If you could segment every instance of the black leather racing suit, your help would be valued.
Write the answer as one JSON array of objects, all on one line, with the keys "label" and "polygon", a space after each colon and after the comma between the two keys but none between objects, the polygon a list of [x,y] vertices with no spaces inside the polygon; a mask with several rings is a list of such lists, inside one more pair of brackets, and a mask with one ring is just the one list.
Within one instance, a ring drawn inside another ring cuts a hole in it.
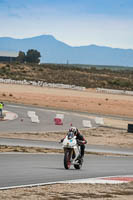
[{"label": "black leather racing suit", "polygon": [[87,142],[83,136],[84,135],[80,134],[79,130],[77,134],[76,133],[76,138],[78,143],[81,148],[81,158],[85,157],[84,156],[85,145]]}]

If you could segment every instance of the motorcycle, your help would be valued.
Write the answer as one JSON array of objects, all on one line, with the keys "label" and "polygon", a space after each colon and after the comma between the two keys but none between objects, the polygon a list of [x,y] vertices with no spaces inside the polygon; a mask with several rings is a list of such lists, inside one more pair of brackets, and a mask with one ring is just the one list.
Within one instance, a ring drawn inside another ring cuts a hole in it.
[{"label": "motorcycle", "polygon": [[73,132],[69,132],[65,138],[63,140],[64,157],[64,167],[65,169],[69,169],[71,165],[73,165],[75,169],[81,169],[83,163],[83,159],[81,159],[80,145],[80,141],[77,141],[76,137]]}]

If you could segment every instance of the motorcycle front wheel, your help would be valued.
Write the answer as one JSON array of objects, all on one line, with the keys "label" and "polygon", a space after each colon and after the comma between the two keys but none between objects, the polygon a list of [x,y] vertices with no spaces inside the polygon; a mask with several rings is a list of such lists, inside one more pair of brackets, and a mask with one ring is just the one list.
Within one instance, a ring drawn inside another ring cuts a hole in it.
[{"label": "motorcycle front wheel", "polygon": [[71,156],[71,152],[70,151],[66,151],[64,155],[64,165],[65,169],[69,169],[71,165],[71,161],[70,160]]}]

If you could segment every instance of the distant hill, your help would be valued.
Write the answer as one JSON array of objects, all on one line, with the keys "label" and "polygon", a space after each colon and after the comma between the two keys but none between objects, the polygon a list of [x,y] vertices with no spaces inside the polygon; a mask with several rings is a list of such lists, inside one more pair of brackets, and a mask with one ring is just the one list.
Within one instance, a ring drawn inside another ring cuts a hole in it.
[{"label": "distant hill", "polygon": [[129,66],[133,66],[133,50],[131,49],[110,48],[110,47],[92,45],[75,47],[70,46],[60,41],[55,39],[53,36],[49,35],[43,35],[35,37],[22,39],[16,39],[8,37],[0,37],[0,51],[10,51],[17,52],[21,50],[26,52],[29,49],[37,49],[41,54],[41,62],[48,63],[67,63],[67,62],[71,64],[83,64],[104,65],[108,65]]}]

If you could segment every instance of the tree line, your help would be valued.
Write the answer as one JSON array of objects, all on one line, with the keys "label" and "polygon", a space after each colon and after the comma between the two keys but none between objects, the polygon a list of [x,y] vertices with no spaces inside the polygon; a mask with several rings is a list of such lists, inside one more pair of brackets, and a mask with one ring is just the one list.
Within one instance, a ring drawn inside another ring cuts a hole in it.
[{"label": "tree line", "polygon": [[26,53],[22,51],[19,51],[19,53],[17,59],[18,62],[23,63],[27,62],[28,63],[38,63],[36,64],[40,63],[40,59],[41,55],[40,52],[34,49],[29,49]]}]

